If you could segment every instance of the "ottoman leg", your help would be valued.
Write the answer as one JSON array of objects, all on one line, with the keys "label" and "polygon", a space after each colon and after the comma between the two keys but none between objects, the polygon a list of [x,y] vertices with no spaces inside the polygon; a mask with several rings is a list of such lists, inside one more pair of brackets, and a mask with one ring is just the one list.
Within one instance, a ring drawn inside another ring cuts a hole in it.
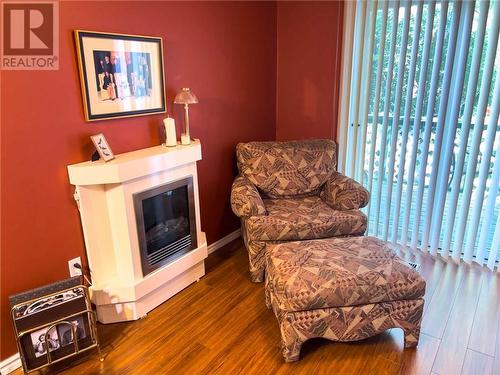
[{"label": "ottoman leg", "polygon": [[299,360],[302,343],[300,342],[296,342],[288,344],[282,342],[282,351],[285,362],[294,362]]},{"label": "ottoman leg", "polygon": [[419,299],[411,301],[407,301],[406,305],[407,315],[404,322],[400,324],[404,332],[404,347],[409,348],[417,346],[419,340],[421,323],[423,313],[424,299]]},{"label": "ottoman leg", "polygon": [[293,327],[291,322],[286,318],[280,323],[281,334],[282,338],[281,337],[282,352],[285,362],[294,362],[299,360],[300,354],[301,349],[303,342]]},{"label": "ottoman leg", "polygon": [[409,348],[416,347],[418,344],[420,333],[420,326],[416,326],[411,329],[403,329],[404,333],[404,346],[405,348]]}]

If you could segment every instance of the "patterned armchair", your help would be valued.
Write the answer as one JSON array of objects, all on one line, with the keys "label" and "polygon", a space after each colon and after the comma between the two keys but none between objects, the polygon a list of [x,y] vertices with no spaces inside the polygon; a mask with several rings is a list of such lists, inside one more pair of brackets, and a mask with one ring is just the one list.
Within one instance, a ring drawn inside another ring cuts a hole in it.
[{"label": "patterned armchair", "polygon": [[339,236],[361,235],[366,231],[367,218],[359,209],[368,204],[369,192],[355,181],[336,172],[336,144],[329,140],[309,140],[285,142],[251,142],[238,144],[236,149],[238,168],[240,173],[233,183],[231,195],[231,204],[233,212],[241,219],[243,236],[249,255],[250,272],[252,281],[259,282],[264,281],[265,261],[265,248],[267,244],[301,240],[306,240]]}]

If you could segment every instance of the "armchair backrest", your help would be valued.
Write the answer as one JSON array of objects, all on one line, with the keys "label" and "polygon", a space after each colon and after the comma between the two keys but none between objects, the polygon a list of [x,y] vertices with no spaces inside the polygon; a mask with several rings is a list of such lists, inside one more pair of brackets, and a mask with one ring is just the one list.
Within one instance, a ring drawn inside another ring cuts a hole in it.
[{"label": "armchair backrest", "polygon": [[257,188],[268,196],[274,198],[286,197],[307,194],[317,191],[328,179],[336,168],[336,145],[332,140],[312,140],[281,142],[257,142],[239,143],[236,148],[238,166],[240,173],[251,181]]}]

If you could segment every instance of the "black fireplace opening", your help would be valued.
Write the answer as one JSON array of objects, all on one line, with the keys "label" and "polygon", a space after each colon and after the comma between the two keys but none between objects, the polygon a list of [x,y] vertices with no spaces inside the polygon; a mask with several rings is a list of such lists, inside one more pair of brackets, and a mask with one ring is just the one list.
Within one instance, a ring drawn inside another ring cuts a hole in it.
[{"label": "black fireplace opening", "polygon": [[137,225],[143,275],[146,275],[156,269],[176,259],[180,256],[196,248],[196,230],[194,206],[193,184],[192,177],[162,185],[133,195]]}]

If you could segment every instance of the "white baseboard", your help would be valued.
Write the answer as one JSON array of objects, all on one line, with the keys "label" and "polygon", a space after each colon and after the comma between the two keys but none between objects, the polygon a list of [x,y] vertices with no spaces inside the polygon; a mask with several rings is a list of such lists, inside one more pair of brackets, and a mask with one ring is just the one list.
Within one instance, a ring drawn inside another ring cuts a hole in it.
[{"label": "white baseboard", "polygon": [[213,253],[227,244],[241,236],[241,230],[239,229],[234,231],[222,238],[216,241],[208,246],[208,253],[209,255]]},{"label": "white baseboard", "polygon": [[[0,362],[0,375],[6,375],[21,367],[21,362],[20,357],[18,352],[10,357]],[[216,241],[208,246],[208,254],[211,254],[218,250],[227,244],[241,236],[241,230],[237,229],[224,237]]]},{"label": "white baseboard", "polygon": [[17,353],[13,355],[0,362],[0,374],[2,375],[6,375],[21,367],[21,360],[19,354],[20,353]]}]

